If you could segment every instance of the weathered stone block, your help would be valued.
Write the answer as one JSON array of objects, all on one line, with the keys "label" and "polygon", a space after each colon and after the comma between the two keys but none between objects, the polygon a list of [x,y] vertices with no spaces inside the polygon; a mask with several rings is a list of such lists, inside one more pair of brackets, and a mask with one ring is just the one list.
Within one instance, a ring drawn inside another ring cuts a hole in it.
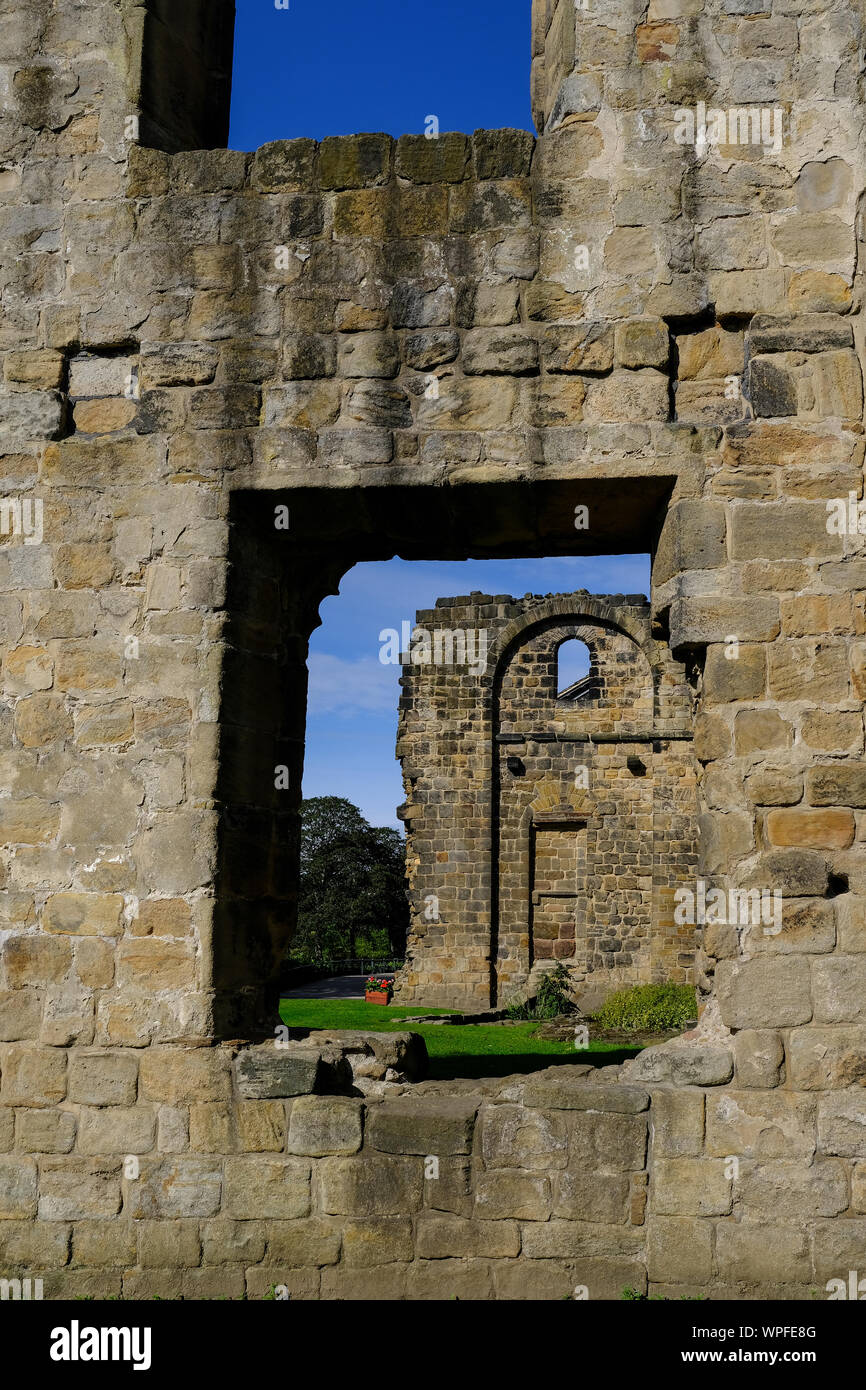
[{"label": "weathered stone block", "polygon": [[521,375],[538,371],[538,349],[536,341],[520,329],[493,332],[485,327],[466,332],[463,347],[463,369],[468,374],[506,374]]},{"label": "weathered stone block", "polygon": [[718,568],[726,563],[726,515],[723,503],[693,499],[684,499],[673,504],[668,513],[659,543],[655,571],[657,583],[663,583],[684,570]]},{"label": "weathered stone block", "polygon": [[623,1174],[600,1174],[569,1170],[555,1174],[554,1182],[553,1217],[575,1221],[607,1223],[611,1225],[626,1222],[629,1208],[629,1178]]},{"label": "weathered stone block", "polygon": [[613,365],[614,337],[612,325],[598,322],[573,326],[545,328],[539,339],[542,365],[548,372],[607,372]]},{"label": "weathered stone block", "polygon": [[112,1054],[98,1053],[73,1053],[70,1059],[68,1096],[70,1100],[86,1105],[108,1105],[129,1106],[134,1104],[137,1090],[138,1060],[134,1055],[119,1053]]},{"label": "weathered stone block", "polygon": [[229,1057],[218,1049],[191,1049],[156,1048],[147,1050],[141,1055],[140,1078],[141,1095],[144,1099],[160,1101],[173,1105],[229,1099],[231,1092]]},{"label": "weathered stone block", "polygon": [[[676,601],[671,610],[672,644],[677,645],[688,643],[719,643],[731,647],[733,637],[740,643],[771,642],[780,632],[779,604],[777,599],[753,597],[746,599],[682,599]],[[749,649],[741,646],[738,654],[726,657],[727,664],[732,667],[749,657]]]},{"label": "weathered stone block", "polygon": [[0,1157],[0,1221],[4,1221],[35,1216],[37,1208],[37,1173],[36,1164],[31,1158],[13,1157]]},{"label": "weathered stone block", "polygon": [[617,325],[615,331],[615,358],[617,366],[629,368],[652,367],[663,369],[667,364],[670,350],[668,327],[661,319],[651,318],[631,320]]},{"label": "weathered stone block", "polygon": [[0,991],[0,1041],[12,1042],[35,1038],[39,1032],[42,1018],[43,1002],[40,992],[33,988],[29,991],[18,988],[12,991]]},{"label": "weathered stone block", "polygon": [[776,1090],[758,1095],[753,1092],[726,1092],[710,1096],[707,1101],[706,1130],[707,1153],[721,1156],[736,1155],[747,1158],[799,1157],[808,1161],[815,1152],[815,1105],[811,1099]]},{"label": "weathered stone block", "polygon": [[190,993],[194,991],[196,982],[196,966],[195,949],[192,943],[159,937],[135,939],[121,942],[117,956],[118,985],[129,992],[172,991]]},{"label": "weathered stone block", "polygon": [[529,1259],[556,1259],[611,1258],[628,1257],[640,1260],[643,1254],[643,1232],[626,1225],[611,1225],[554,1219],[544,1223],[529,1223],[521,1227],[522,1255]]},{"label": "weathered stone block", "polygon": [[[351,378],[393,378],[398,374],[400,364],[399,347],[396,339],[391,334],[379,332],[359,332],[340,339],[339,346],[340,375]],[[326,375],[322,372],[313,375]]]},{"label": "weathered stone block", "polygon": [[[705,697],[708,704],[720,704],[763,697],[766,679],[766,662],[765,647],[756,645],[740,645],[736,647],[725,639],[738,636],[737,628],[725,633],[724,645],[713,645],[708,648],[704,671]],[[692,640],[703,641],[698,635],[703,625],[700,613],[685,609],[678,611],[676,621],[690,623]],[[681,629],[677,628],[678,639]]]},{"label": "weathered stone block", "polygon": [[143,1268],[165,1269],[194,1267],[198,1265],[201,1252],[198,1222],[179,1220],[162,1220],[158,1221],[142,1221],[136,1224],[138,1239],[138,1261]]},{"label": "weathered stone block", "polygon": [[812,1016],[809,967],[808,962],[795,957],[743,961],[722,961],[716,971],[717,992],[723,1021],[731,1028],[785,1027],[808,1022]]},{"label": "weathered stone block", "polygon": [[237,1102],[234,1108],[238,1142],[241,1149],[247,1152],[282,1152],[286,1145],[286,1118],[284,1105],[278,1101]]},{"label": "weathered stone block", "polygon": [[835,703],[849,695],[849,667],[846,653],[838,638],[823,640],[784,641],[775,643],[769,654],[769,692],[774,699],[782,701],[794,699],[816,703]]},{"label": "weathered stone block", "polygon": [[324,1160],[318,1168],[320,1202],[324,1212],[335,1215],[370,1216],[403,1215],[422,1207],[423,1164],[420,1158],[377,1157],[366,1153],[360,1158],[332,1158]]},{"label": "weathered stone block", "polygon": [[853,813],[847,810],[809,810],[804,808],[775,809],[768,813],[766,821],[767,834],[771,844],[779,846],[793,846],[816,849],[844,849],[851,845],[856,830]]},{"label": "weathered stone block", "polygon": [[747,939],[749,953],[756,955],[819,954],[833,950],[836,938],[834,905],[833,901],[797,899],[783,904],[780,924],[775,919],[775,913],[769,914],[766,921],[762,913],[760,926],[755,911]]},{"label": "weathered stone block", "polygon": [[43,915],[43,924],[46,931],[79,936],[119,936],[122,930],[123,899],[121,895],[79,894],[64,893],[54,895],[48,899]]},{"label": "weathered stone block", "polygon": [[647,1272],[651,1281],[704,1284],[710,1281],[712,1274],[712,1228],[709,1222],[685,1216],[666,1216],[656,1215],[649,1222],[647,1245]]},{"label": "weathered stone block", "polygon": [[[616,370],[609,375],[589,382],[583,417],[588,421],[597,421],[629,423],[637,419],[656,421],[668,420],[670,413],[667,376],[648,367],[635,370]],[[548,370],[577,370],[568,366],[551,365]]]},{"label": "weathered stone block", "polygon": [[650,1117],[652,1152],[654,1157],[697,1157],[703,1150],[705,1099],[703,1093],[697,1090],[675,1089],[659,1089],[653,1093]]},{"label": "weathered stone block", "polygon": [[13,1044],[2,1050],[2,1085],[0,1089],[0,1098],[3,1104],[36,1108],[53,1107],[65,1098],[67,1086],[67,1058],[65,1053],[56,1049],[25,1044]]},{"label": "weathered stone block", "polygon": [[351,136],[325,137],[319,148],[319,166],[321,187],[325,189],[340,189],[368,187],[386,182],[390,172],[393,143],[392,138],[385,134],[361,134]]},{"label": "weathered stone block", "polygon": [[303,1096],[293,1102],[290,1115],[287,1151],[293,1154],[315,1156],[331,1154],[352,1154],[360,1149],[362,1140],[363,1110],[360,1102],[349,1099]]},{"label": "weathered stone block", "polygon": [[654,1160],[651,1173],[651,1203],[653,1212],[663,1215],[720,1216],[731,1212],[732,1199],[731,1179],[723,1160],[704,1158],[659,1158]]},{"label": "weathered stone block", "polygon": [[866,806],[866,769],[860,764],[834,763],[815,766],[808,770],[806,778],[806,793],[808,802],[814,806],[849,806],[859,808]]},{"label": "weathered stone block", "polygon": [[850,1089],[820,1096],[817,1103],[818,1127],[818,1146],[819,1152],[858,1158],[863,1154],[866,1137],[866,1096],[861,1088]]},{"label": "weathered stone block", "polygon": [[485,1220],[499,1220],[505,1218],[546,1221],[551,1213],[551,1188],[550,1179],[543,1175],[533,1175],[519,1171],[496,1170],[478,1175],[475,1193],[475,1209],[478,1216]]},{"label": "weathered stone block", "polygon": [[383,1152],[428,1155],[469,1154],[472,1149],[477,1100],[457,1098],[431,1098],[396,1100],[369,1107],[367,1117],[367,1144]]},{"label": "weathered stone block", "polygon": [[41,1159],[40,1166],[38,1216],[43,1221],[76,1221],[90,1218],[115,1217],[121,1208],[121,1165],[118,1159],[57,1157]]},{"label": "weathered stone block", "polygon": [[314,185],[318,147],[314,140],[303,138],[290,141],[275,141],[261,146],[254,156],[252,168],[252,186],[264,192],[304,192]]},{"label": "weathered stone block", "polygon": [[760,854],[755,865],[742,879],[743,886],[749,888],[779,888],[784,898],[823,896],[827,890],[829,874],[825,856],[810,850],[774,849]]},{"label": "weathered stone block", "polygon": [[608,1113],[636,1114],[646,1109],[649,1103],[649,1094],[638,1087],[626,1085],[603,1086],[596,1083],[579,1068],[579,1075],[567,1075],[563,1069],[555,1068],[530,1079],[524,1089],[524,1104],[529,1107],[571,1110],[590,1110]]},{"label": "weathered stone block", "polygon": [[647,1142],[647,1121],[644,1115],[608,1114],[593,1112],[579,1112],[569,1117],[569,1168],[576,1163],[587,1171],[614,1172],[642,1170],[645,1165]]},{"label": "weathered stone block", "polygon": [[72,1227],[72,1244],[71,1265],[86,1269],[116,1266],[126,1267],[137,1263],[137,1235],[135,1223],[115,1218],[75,1221]]},{"label": "weathered stone block", "polygon": [[866,1028],[857,1026],[797,1028],[790,1035],[786,1046],[789,1085],[800,1090],[823,1090],[861,1084],[866,1074]]},{"label": "weathered stone block", "polygon": [[[75,1115],[71,1112],[56,1110],[34,1110],[18,1109],[15,1115],[16,1148],[25,1153],[68,1153],[72,1150],[75,1140],[77,1124]],[[8,1148],[12,1148],[11,1139],[13,1112],[4,1110],[0,1114],[9,1118],[9,1141]]]},{"label": "weathered stone block", "polygon": [[189,1146],[194,1152],[209,1153],[225,1153],[234,1151],[234,1136],[231,1107],[226,1102],[212,1102],[199,1105],[194,1104],[190,1106],[189,1117]]},{"label": "weathered stone block", "polygon": [[[425,1214],[418,1218],[415,1254],[422,1259],[465,1258],[499,1258],[516,1257],[520,1251],[520,1231],[516,1222],[511,1220],[469,1220],[454,1216]],[[411,1246],[407,1258],[411,1258]]]},{"label": "weathered stone block", "polygon": [[752,1087],[765,1089],[779,1085],[781,1067],[784,1057],[784,1050],[779,1034],[769,1030],[741,1030],[733,1038],[734,1055],[736,1060],[736,1081],[738,1086]]},{"label": "weathered stone block", "polygon": [[[264,1258],[267,1240],[265,1224],[245,1221],[239,1222],[218,1218],[202,1223],[202,1257],[205,1265],[237,1264],[254,1265]],[[274,1224],[270,1228],[270,1240],[281,1239],[284,1234],[299,1230],[299,1241],[303,1241],[304,1222]],[[339,1251],[339,1235],[337,1241],[337,1258]]]},{"label": "weathered stone block", "polygon": [[716,1262],[719,1274],[723,1279],[755,1285],[780,1282],[808,1282],[811,1272],[807,1234],[792,1229],[786,1224],[773,1224],[761,1222],[721,1222],[716,1229]]},{"label": "weathered stone block", "polygon": [[[223,1185],[221,1159],[184,1156],[182,1157],[146,1158],[141,1161],[139,1179],[129,1179],[126,1185],[126,1202],[133,1218],[198,1218],[214,1216],[219,1211]],[[264,1210],[255,1214],[264,1217]]]},{"label": "weathered stone block", "polygon": [[812,1232],[814,1277],[822,1282],[835,1278],[842,1279],[847,1291],[849,1284],[849,1271],[856,1270],[862,1280],[862,1252],[866,1245],[866,1221],[850,1220],[822,1220],[814,1222]]},{"label": "weathered stone block", "polygon": [[284,1160],[256,1157],[252,1158],[228,1158],[225,1164],[225,1185],[224,1206],[225,1214],[233,1219],[246,1220],[261,1218],[288,1219],[308,1216],[310,1212],[310,1165],[300,1160]]},{"label": "weathered stone block", "polygon": [[309,1094],[316,1089],[322,1073],[322,1053],[309,1049],[276,1049],[271,1045],[262,1050],[243,1052],[235,1062],[235,1073],[239,1094],[246,1099],[270,1099]]},{"label": "weathered stone block", "polygon": [[[346,1225],[317,1218],[272,1222],[259,1230],[267,1230],[268,1262],[303,1267],[312,1267],[336,1264],[340,1259]],[[249,1227],[249,1222],[236,1225],[225,1255],[236,1249],[243,1240],[243,1234]],[[245,1262],[250,1263],[245,1255]]]},{"label": "weathered stone block", "polygon": [[629,1064],[629,1075],[632,1080],[651,1082],[670,1082],[680,1086],[719,1085],[729,1080],[733,1073],[733,1059],[729,1048],[693,1045],[689,1046],[648,1048]]},{"label": "weathered stone block", "polygon": [[457,183],[467,176],[470,158],[470,143],[465,135],[454,133],[444,133],[435,138],[428,139],[425,135],[402,135],[397,143],[396,170],[398,176],[416,183]]},{"label": "weathered stone block", "polygon": [[844,952],[858,952],[866,951],[866,897],[850,894],[841,894],[835,903],[839,949]]},{"label": "weathered stone block", "polygon": [[566,1167],[568,1154],[567,1132],[563,1117],[556,1113],[550,1115],[516,1106],[496,1106],[482,1111],[482,1154],[487,1168],[527,1169],[533,1171],[545,1171]]},{"label": "weathered stone block", "polygon": [[866,1018],[866,959],[857,955],[848,957],[836,954],[817,960],[812,965],[812,991],[815,1021],[819,1023],[841,1023],[858,1022]]},{"label": "weathered stone block", "polygon": [[153,1150],[155,1138],[155,1114],[147,1107],[126,1107],[113,1105],[105,1109],[82,1108],[79,1116],[78,1135],[78,1148],[81,1153],[94,1155],[105,1154],[144,1154]]},{"label": "weathered stone block", "polygon": [[774,1218],[791,1222],[821,1216],[825,1217],[838,1215],[848,1207],[848,1183],[844,1165],[837,1160],[817,1160],[808,1163],[778,1160],[742,1163],[735,1185],[735,1194],[745,1216]]},{"label": "weathered stone block", "polygon": [[6,1271],[15,1266],[28,1270],[62,1269],[67,1263],[70,1239],[70,1227],[61,1223],[40,1223],[29,1220],[0,1219],[0,1261]]},{"label": "weathered stone block", "polygon": [[475,161],[476,176],[480,180],[523,177],[529,175],[530,163],[535,143],[531,134],[525,130],[512,129],[476,130],[471,138]]}]

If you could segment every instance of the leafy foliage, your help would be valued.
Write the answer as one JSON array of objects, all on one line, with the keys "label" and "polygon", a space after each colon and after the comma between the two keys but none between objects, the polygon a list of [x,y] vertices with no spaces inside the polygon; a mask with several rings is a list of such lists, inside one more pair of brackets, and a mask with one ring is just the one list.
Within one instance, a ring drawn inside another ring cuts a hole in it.
[{"label": "leafy foliage", "polygon": [[540,982],[536,999],[533,1004],[514,1001],[506,1006],[506,1012],[513,1021],[535,1019],[540,1020],[549,1019],[575,1011],[575,1006],[572,1000],[573,981],[567,968],[559,962],[554,969],[543,976]]},{"label": "leafy foliage", "polygon": [[650,1031],[663,1031],[681,1028],[697,1017],[696,993],[693,987],[668,983],[637,986],[611,994],[597,1013],[592,1016],[592,1021],[602,1028],[627,1032]]},{"label": "leafy foliage", "polygon": [[293,962],[325,966],[329,961],[360,955],[403,956],[409,917],[405,883],[405,843],[397,829],[370,826],[356,806],[342,797],[309,798],[302,803],[298,924],[289,957]]}]

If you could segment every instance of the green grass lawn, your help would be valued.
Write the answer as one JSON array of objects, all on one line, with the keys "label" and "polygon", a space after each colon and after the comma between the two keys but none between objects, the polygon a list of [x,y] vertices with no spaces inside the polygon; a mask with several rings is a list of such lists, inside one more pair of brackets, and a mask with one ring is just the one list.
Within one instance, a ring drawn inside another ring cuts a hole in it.
[{"label": "green grass lawn", "polygon": [[591,1041],[587,1050],[576,1051],[573,1043],[539,1038],[536,1034],[539,1024],[533,1021],[507,1026],[491,1024],[453,1025],[404,1024],[403,1019],[439,1010],[369,1004],[362,1000],[296,999],[281,1000],[280,1012],[283,1023],[292,1028],[390,1031],[408,1028],[424,1037],[430,1059],[430,1079],[493,1077],[533,1071],[557,1063],[577,1061],[602,1066],[620,1062],[640,1051],[640,1046],[623,1046]]}]

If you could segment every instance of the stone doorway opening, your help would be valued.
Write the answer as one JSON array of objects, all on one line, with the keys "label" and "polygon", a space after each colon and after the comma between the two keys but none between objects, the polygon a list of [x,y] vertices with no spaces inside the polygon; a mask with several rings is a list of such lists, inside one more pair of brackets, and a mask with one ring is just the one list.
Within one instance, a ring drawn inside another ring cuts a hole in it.
[{"label": "stone doorway opening", "polygon": [[[352,486],[234,492],[230,512],[230,561],[225,620],[226,651],[221,672],[217,790],[220,809],[219,869],[213,945],[216,1029],[224,1039],[272,1034],[277,1012],[280,963],[293,930],[297,899],[299,824],[307,697],[307,656],[310,633],[320,624],[319,606],[325,595],[337,593],[343,574],[359,561],[381,559],[467,559],[654,553],[676,478],[625,474],[611,478],[499,482],[458,486]],[[495,938],[483,964],[487,996],[491,994]],[[590,525],[575,529],[578,511]]]},{"label": "stone doorway opening", "polygon": [[577,817],[565,821],[556,815],[552,818],[538,811],[533,818],[531,838],[530,873],[531,914],[529,940],[530,981],[536,965],[542,962],[578,959],[585,955],[587,900],[590,885],[587,876],[587,823]]}]

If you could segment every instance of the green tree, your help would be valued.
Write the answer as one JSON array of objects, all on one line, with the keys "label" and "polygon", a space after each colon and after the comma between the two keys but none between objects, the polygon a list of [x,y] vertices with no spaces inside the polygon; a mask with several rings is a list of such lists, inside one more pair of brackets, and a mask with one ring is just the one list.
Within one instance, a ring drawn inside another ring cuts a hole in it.
[{"label": "green tree", "polygon": [[290,954],[293,960],[320,965],[334,959],[367,954],[397,956],[404,954],[409,915],[405,881],[405,844],[398,830],[370,826],[357,807],[344,798],[329,796],[304,800],[301,810],[301,849],[298,923]]}]

